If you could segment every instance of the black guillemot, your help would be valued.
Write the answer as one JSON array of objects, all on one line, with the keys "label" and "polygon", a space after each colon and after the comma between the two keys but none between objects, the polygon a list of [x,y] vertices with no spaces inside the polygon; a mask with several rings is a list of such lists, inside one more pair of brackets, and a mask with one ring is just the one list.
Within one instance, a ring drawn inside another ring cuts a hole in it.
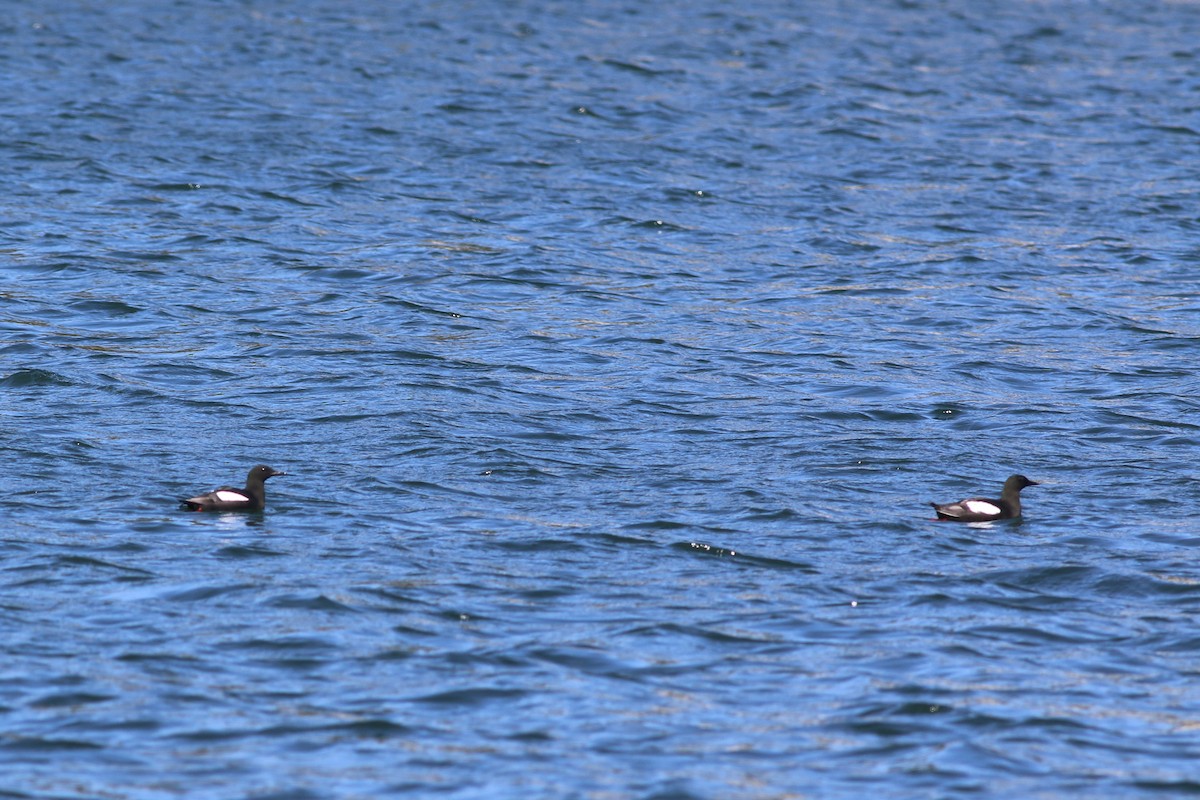
[{"label": "black guillemot", "polygon": [[249,471],[244,489],[237,489],[229,487],[221,487],[210,492],[180,501],[189,511],[261,511],[265,504],[265,481],[272,477],[287,474],[264,465],[257,465]]},{"label": "black guillemot", "polygon": [[937,513],[937,519],[946,521],[977,522],[1014,518],[1021,516],[1020,492],[1023,488],[1039,484],[1022,475],[1012,475],[1006,480],[999,500],[979,498],[968,498],[955,503],[943,504],[931,503]]}]

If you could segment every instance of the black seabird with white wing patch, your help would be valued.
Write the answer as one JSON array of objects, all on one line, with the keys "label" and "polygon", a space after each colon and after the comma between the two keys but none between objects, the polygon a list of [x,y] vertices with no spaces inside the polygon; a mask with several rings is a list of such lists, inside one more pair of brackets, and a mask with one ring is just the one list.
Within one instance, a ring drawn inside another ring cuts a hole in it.
[{"label": "black seabird with white wing patch", "polygon": [[265,505],[265,481],[272,477],[287,474],[264,465],[257,465],[249,471],[244,489],[221,487],[210,492],[180,501],[189,511],[262,511]]},{"label": "black seabird with white wing patch", "polygon": [[938,519],[946,521],[977,522],[1007,519],[1021,516],[1020,492],[1023,488],[1039,484],[1022,475],[1012,475],[1005,482],[1000,499],[970,498],[954,503],[944,504],[930,503],[936,510]]}]

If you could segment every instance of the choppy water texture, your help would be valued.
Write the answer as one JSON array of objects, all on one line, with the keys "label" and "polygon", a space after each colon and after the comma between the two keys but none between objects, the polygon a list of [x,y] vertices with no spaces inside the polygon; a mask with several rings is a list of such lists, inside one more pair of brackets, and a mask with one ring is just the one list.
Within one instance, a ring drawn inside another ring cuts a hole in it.
[{"label": "choppy water texture", "polygon": [[[1200,794],[1200,523],[1196,522],[1200,329],[1200,6],[1192,3],[720,3],[76,2],[16,4],[0,25],[0,163],[7,178],[0,232],[0,433],[1,437],[0,796],[19,798],[596,798],[1128,797]],[[1025,520],[979,527],[934,523],[927,501],[994,494],[1011,471],[1045,482],[1025,492]],[[280,468],[263,515],[186,514],[177,498],[239,480],[258,461]]]}]

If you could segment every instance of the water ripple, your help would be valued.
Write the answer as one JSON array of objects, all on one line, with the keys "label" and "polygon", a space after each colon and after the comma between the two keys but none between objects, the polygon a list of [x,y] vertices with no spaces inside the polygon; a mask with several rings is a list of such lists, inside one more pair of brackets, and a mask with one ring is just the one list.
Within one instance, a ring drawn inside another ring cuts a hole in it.
[{"label": "water ripple", "polygon": [[[435,3],[210,5],[181,3],[16,8],[0,26],[5,116],[0,158],[14,177],[0,231],[0,440],[4,445],[2,767],[11,796],[367,797],[442,793],[560,797],[1126,796],[1194,791],[1195,558],[1197,310],[1193,107],[1200,19],[1194,6],[945,9],[935,3],[578,7],[574,16],[540,3],[482,4],[463,16]],[[1022,521],[964,527],[932,522],[928,500],[993,494],[1013,471],[1033,476]],[[281,468],[262,514],[185,514],[176,501],[264,462]]]}]

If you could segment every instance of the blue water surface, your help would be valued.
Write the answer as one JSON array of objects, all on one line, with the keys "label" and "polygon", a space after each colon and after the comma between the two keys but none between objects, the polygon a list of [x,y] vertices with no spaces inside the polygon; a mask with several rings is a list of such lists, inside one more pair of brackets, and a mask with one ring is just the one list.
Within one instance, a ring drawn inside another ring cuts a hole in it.
[{"label": "blue water surface", "polygon": [[[1175,797],[1199,793],[1200,552],[1200,413],[1200,6],[1192,3],[698,2],[151,2],[15,4],[0,26],[0,164],[7,181],[0,233],[0,798],[671,798]],[[1033,477],[1022,520],[976,525],[937,524],[927,503],[995,493],[1011,472]],[[188,514],[177,500],[242,478],[256,462],[277,467],[264,514]]]}]

